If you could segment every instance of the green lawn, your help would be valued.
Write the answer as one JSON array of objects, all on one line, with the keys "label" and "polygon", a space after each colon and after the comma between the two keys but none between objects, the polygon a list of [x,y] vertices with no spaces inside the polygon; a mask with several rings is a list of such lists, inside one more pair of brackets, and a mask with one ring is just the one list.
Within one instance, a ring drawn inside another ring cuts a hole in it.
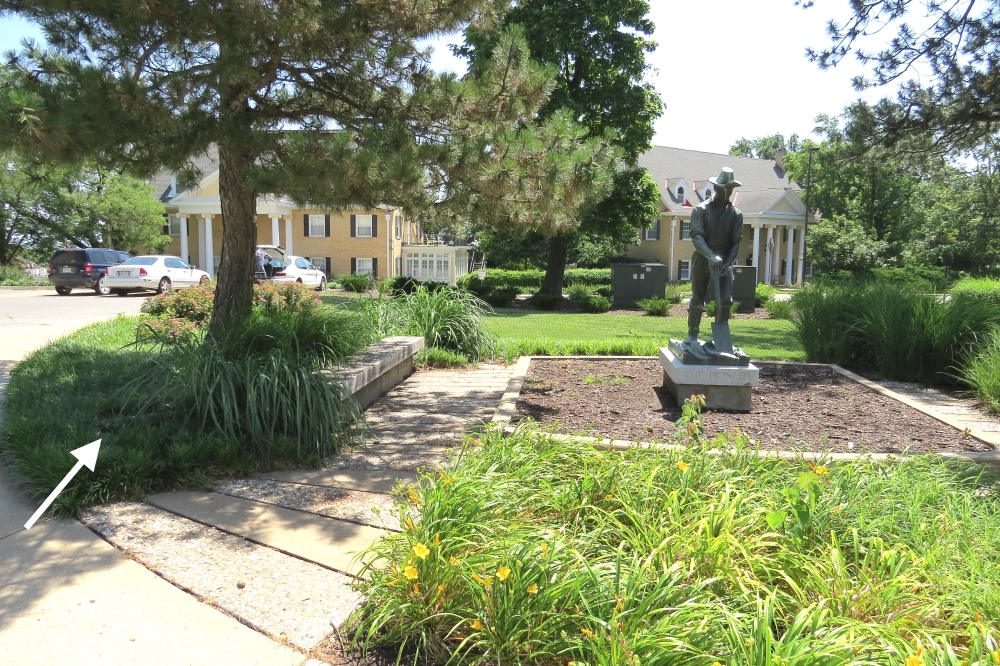
[{"label": "green lawn", "polygon": [[[679,317],[650,317],[642,315],[602,314],[566,314],[527,310],[499,309],[487,321],[488,329],[501,340],[501,354],[507,361],[524,354],[541,355],[601,355],[656,355],[660,347],[666,346],[670,338],[686,337],[687,320]],[[792,323],[784,320],[748,320],[732,320],[731,327],[734,344],[741,347],[753,358],[768,360],[805,361],[805,354]],[[702,327],[703,333],[711,333],[707,318]]]}]

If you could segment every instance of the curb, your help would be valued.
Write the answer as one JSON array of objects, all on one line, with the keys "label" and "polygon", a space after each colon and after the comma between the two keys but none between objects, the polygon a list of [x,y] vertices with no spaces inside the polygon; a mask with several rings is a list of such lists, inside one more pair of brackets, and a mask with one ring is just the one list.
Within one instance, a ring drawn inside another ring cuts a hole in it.
[{"label": "curb", "polygon": [[[894,399],[961,432],[968,432],[969,436],[998,450],[994,451],[953,453],[943,452],[934,454],[947,459],[960,459],[993,466],[1000,467],[1000,434],[970,429],[956,419],[926,407],[917,402],[834,364],[823,364],[783,361],[754,361],[759,364],[792,365],[828,368],[887,397]],[[499,406],[493,418],[492,422],[510,424],[516,410],[516,405],[532,359],[618,360],[645,360],[658,358],[649,356],[521,356],[518,361]],[[907,457],[908,454],[798,452],[793,451],[761,451],[757,454],[791,460],[810,457],[817,460],[864,460],[885,461]],[[683,450],[683,446],[621,440],[552,433],[553,438],[567,438],[591,443],[597,448],[620,450],[632,449]],[[513,427],[508,425],[504,432],[513,432]]]},{"label": "curb", "polygon": [[50,284],[48,285],[39,285],[23,286],[19,285],[7,286],[0,286],[0,291],[18,291],[22,290],[26,291],[37,290],[53,290],[54,286]]}]

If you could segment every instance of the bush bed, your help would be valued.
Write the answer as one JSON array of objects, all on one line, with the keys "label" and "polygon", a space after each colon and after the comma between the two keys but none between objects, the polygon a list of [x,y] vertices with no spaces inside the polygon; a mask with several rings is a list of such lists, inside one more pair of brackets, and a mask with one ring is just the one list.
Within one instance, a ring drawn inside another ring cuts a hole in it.
[{"label": "bush bed", "polygon": [[38,284],[48,284],[35,282],[24,270],[16,266],[6,266],[0,265],[0,286],[32,286]]},{"label": "bush bed", "polygon": [[[526,426],[506,438],[496,430],[469,441],[457,467],[423,478],[400,510],[404,531],[372,547],[381,558],[360,582],[368,601],[350,622],[355,642],[366,645],[389,644],[435,663],[512,665],[530,663],[747,665],[789,664],[992,665],[1000,639],[996,623],[1000,607],[1000,502],[993,477],[985,478],[980,468],[921,456],[890,463],[863,461],[825,466],[758,458],[745,438],[724,435],[712,442],[698,441],[696,419],[685,426],[678,451],[597,452],[587,444],[551,441]],[[711,445],[730,453],[708,456]]]},{"label": "bush bed", "polygon": [[955,283],[950,291],[953,300],[959,301],[976,300],[986,302],[1000,309],[1000,280],[987,278],[965,278]]},{"label": "bush bed", "polygon": [[636,304],[645,311],[648,316],[664,317],[669,315],[669,313],[674,304],[670,299],[652,297],[654,298],[636,300]]},{"label": "bush bed", "polygon": [[987,301],[979,299],[953,299],[949,302],[941,296],[890,283],[866,281],[846,281],[837,283],[820,282],[807,285],[793,295],[796,326],[809,361],[839,364],[848,368],[875,371],[892,380],[953,383],[958,365],[979,336],[989,334],[1000,322],[1000,310]]},{"label": "bush bed", "polygon": [[[532,270],[520,271],[493,269],[487,269],[485,280],[480,281],[476,273],[470,273],[458,279],[458,286],[465,289],[473,289],[474,284],[479,283],[482,288],[489,289],[504,287],[516,288],[521,294],[527,291],[537,291],[541,286],[545,273],[541,270]],[[570,287],[578,284],[592,287],[611,286],[611,269],[566,269],[564,277],[564,287]]]}]

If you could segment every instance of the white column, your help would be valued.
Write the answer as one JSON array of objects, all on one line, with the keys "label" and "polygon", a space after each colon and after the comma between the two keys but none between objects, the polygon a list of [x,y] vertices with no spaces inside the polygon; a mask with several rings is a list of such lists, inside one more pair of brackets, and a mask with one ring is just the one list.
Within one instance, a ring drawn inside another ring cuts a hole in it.
[{"label": "white column", "polygon": [[797,284],[802,285],[804,281],[804,274],[805,266],[804,268],[805,246],[805,234],[806,230],[803,226],[803,232],[799,238],[798,266],[797,279]]},{"label": "white column", "polygon": [[753,225],[754,234],[753,241],[752,258],[753,266],[755,269],[755,283],[760,281],[760,275],[759,264],[760,258],[759,254],[760,248],[761,225]]},{"label": "white column", "polygon": [[279,222],[280,219],[279,216],[271,216],[271,224],[272,240],[272,244],[276,246],[280,245]]},{"label": "white column", "polygon": [[293,233],[292,226],[293,220],[289,217],[285,219],[285,244],[284,248],[287,254],[293,254]]},{"label": "white column", "polygon": [[188,262],[189,258],[188,220],[187,216],[179,216],[180,234],[180,255],[183,261]]},{"label": "white column", "polygon": [[674,274],[675,263],[674,258],[674,248],[677,236],[676,232],[677,220],[676,216],[671,218],[670,263],[668,270],[669,281],[673,282],[680,277],[679,276],[675,277]]},{"label": "white column", "polygon": [[773,225],[767,225],[767,238],[766,243],[764,269],[765,267],[763,283],[764,282],[770,285],[772,276],[773,251],[774,239],[774,229]]},{"label": "white column", "polygon": [[203,269],[211,276],[215,277],[214,266],[213,227],[212,229],[213,217],[209,214],[204,214],[203,218],[205,230],[205,250],[206,264]]},{"label": "white column", "polygon": [[786,263],[785,286],[792,286],[792,271],[794,256],[794,227],[787,227],[788,236],[786,254]]},{"label": "white column", "polygon": [[198,251],[198,268],[202,270],[208,271],[206,259],[206,246],[204,217],[196,217],[198,229],[198,242],[199,246]]}]

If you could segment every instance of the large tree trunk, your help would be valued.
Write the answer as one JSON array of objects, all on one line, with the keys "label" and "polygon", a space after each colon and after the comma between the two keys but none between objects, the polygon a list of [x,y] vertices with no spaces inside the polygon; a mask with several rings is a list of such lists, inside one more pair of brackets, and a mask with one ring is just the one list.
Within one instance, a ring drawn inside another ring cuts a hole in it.
[{"label": "large tree trunk", "polygon": [[252,307],[257,232],[256,193],[247,185],[246,172],[253,162],[253,156],[237,148],[219,145],[219,181],[223,231],[221,259],[213,313],[209,328],[209,336],[219,340],[228,328],[246,319]]},{"label": "large tree trunk", "polygon": [[546,268],[546,273],[540,291],[542,293],[561,296],[568,251],[568,239],[562,236],[554,236],[550,242],[549,249],[549,255]]}]

